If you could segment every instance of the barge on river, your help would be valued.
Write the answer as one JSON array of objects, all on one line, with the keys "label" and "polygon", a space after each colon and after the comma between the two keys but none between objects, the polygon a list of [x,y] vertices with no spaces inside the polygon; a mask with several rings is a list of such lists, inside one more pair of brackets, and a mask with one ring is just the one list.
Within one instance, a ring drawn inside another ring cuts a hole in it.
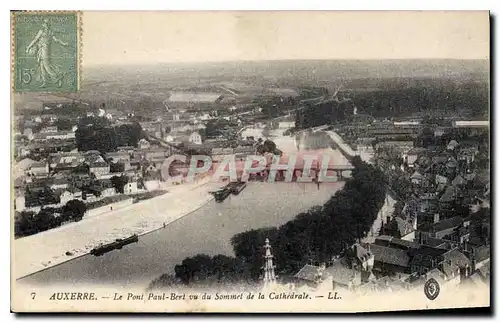
[{"label": "barge on river", "polygon": [[138,236],[139,235],[135,234],[131,236],[123,239],[117,239],[113,242],[101,245],[95,248],[90,251],[90,254],[96,256],[100,256],[106,253],[116,249],[120,249],[124,246],[129,244],[138,242]]},{"label": "barge on river", "polygon": [[220,203],[224,201],[231,193],[231,189],[226,186],[216,191],[211,192],[211,193],[214,197],[216,201],[216,202]]},{"label": "barge on river", "polygon": [[232,182],[227,185],[228,186],[226,187],[230,189],[232,194],[237,195],[247,186],[246,182],[239,181],[237,182]]}]

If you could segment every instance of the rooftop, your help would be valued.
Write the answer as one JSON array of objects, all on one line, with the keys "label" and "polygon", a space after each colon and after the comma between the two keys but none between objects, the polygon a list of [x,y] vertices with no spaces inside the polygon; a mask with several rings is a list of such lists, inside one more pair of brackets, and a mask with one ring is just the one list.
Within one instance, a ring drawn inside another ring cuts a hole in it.
[{"label": "rooftop", "polygon": [[331,277],[334,282],[346,285],[356,282],[357,278],[359,281],[361,284],[361,277],[356,270],[350,268],[344,263],[344,259],[341,258],[336,260],[331,266],[325,269],[325,273]]},{"label": "rooftop", "polygon": [[393,248],[371,244],[370,246],[370,250],[374,255],[375,261],[379,261],[384,263],[401,266],[408,267],[410,259],[409,255],[404,251],[400,249]]},{"label": "rooftop", "polygon": [[419,244],[412,241],[403,240],[401,239],[390,236],[384,235],[380,235],[382,236],[377,237],[375,241],[375,244],[381,245],[384,243],[395,246],[395,247],[412,248],[418,248]]},{"label": "rooftop", "polygon": [[316,279],[320,267],[311,265],[305,265],[298,273],[294,275],[295,278],[309,281],[314,282]]},{"label": "rooftop", "polygon": [[489,121],[485,120],[479,120],[477,121],[454,121],[453,124],[456,127],[489,127]]},{"label": "rooftop", "polygon": [[471,261],[461,252],[457,249],[453,249],[443,255],[444,259],[450,263],[450,264],[455,265],[459,267],[464,267],[469,266],[471,265]]},{"label": "rooftop", "polygon": [[456,227],[460,226],[461,225],[463,221],[461,217],[457,216],[455,217],[443,220],[432,225],[432,229],[434,232],[438,232]]},{"label": "rooftop", "polygon": [[475,249],[473,255],[474,253],[474,258],[476,262],[479,262],[490,258],[490,246],[488,245],[486,246],[481,246]]},{"label": "rooftop", "polygon": [[458,194],[456,187],[451,185],[447,187],[443,195],[441,196],[440,201],[441,202],[449,202],[454,201],[457,196],[457,192]]}]

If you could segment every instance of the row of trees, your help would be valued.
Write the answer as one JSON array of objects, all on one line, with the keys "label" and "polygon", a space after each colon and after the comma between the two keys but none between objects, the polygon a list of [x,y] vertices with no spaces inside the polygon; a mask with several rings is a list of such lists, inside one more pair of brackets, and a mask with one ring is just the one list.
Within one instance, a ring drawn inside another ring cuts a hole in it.
[{"label": "row of trees", "polygon": [[264,251],[263,247],[266,237],[272,241],[274,258],[277,269],[279,275],[293,275],[303,266],[308,263],[328,262],[332,257],[341,253],[347,247],[366,236],[384,202],[386,192],[384,184],[385,180],[383,174],[372,166],[361,161],[358,156],[352,161],[355,168],[353,175],[345,184],[343,190],[339,191],[321,207],[316,207],[299,214],[292,220],[279,227],[271,227],[248,231],[237,234],[230,239],[236,257],[198,255],[187,258],[179,265],[175,266],[175,277],[163,276],[153,282],[154,287],[160,287],[175,283],[175,279],[185,284],[203,284],[228,281],[256,281],[261,277]]},{"label": "row of trees", "polygon": [[346,121],[353,114],[355,107],[353,101],[347,100],[339,102],[335,100],[328,100],[320,103],[307,106],[303,109],[296,111],[296,127],[300,129],[305,129],[330,123]]},{"label": "row of trees", "polygon": [[73,221],[80,221],[83,217],[86,211],[86,206],[81,200],[71,200],[66,203],[66,205],[60,208],[43,208],[37,213],[30,211],[25,211],[21,212],[16,216],[14,228],[15,228],[15,237],[21,237],[31,235],[57,227],[66,222]]},{"label": "row of trees", "polygon": [[75,134],[77,147],[81,151],[97,150],[102,153],[113,151],[118,147],[123,146],[132,146],[136,147],[139,141],[142,137],[142,129],[139,123],[129,124],[125,124],[114,127],[111,126],[106,118],[98,117],[87,117],[81,119]]},{"label": "row of trees", "polygon": [[360,113],[366,113],[379,117],[404,116],[414,113],[424,113],[434,111],[439,111],[451,114],[455,114],[464,108],[468,108],[473,116],[487,116],[489,107],[489,96],[488,83],[486,82],[448,80],[444,79],[416,79],[410,80],[402,78],[403,79],[388,79],[382,82],[378,85],[378,89],[371,91],[359,91],[354,93],[354,97],[358,106],[360,107]]}]

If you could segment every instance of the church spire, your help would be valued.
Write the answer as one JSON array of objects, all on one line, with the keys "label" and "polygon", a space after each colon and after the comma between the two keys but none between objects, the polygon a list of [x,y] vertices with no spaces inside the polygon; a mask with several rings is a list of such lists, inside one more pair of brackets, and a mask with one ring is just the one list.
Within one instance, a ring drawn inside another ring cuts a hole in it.
[{"label": "church spire", "polygon": [[271,284],[276,282],[276,278],[274,270],[275,266],[273,264],[273,256],[271,252],[271,248],[268,237],[267,239],[266,237],[265,244],[265,257],[264,255],[265,260],[264,273],[264,284],[267,285]]}]

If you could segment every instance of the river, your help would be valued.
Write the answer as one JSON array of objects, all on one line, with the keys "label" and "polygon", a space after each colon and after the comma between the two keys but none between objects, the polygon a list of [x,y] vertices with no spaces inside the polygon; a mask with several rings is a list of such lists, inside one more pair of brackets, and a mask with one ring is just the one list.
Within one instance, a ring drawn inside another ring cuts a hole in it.
[{"label": "river", "polygon": [[[126,286],[133,284],[147,284],[163,273],[173,273],[174,266],[181,263],[184,258],[201,253],[212,255],[219,254],[234,255],[230,242],[231,236],[244,231],[269,226],[278,226],[294,218],[297,214],[314,206],[323,204],[337,191],[343,187],[343,183],[322,183],[319,188],[314,183],[268,183],[252,182],[237,196],[231,196],[222,203],[210,202],[201,208],[168,225],[164,228],[140,237],[139,242],[124,247],[120,250],[115,250],[98,257],[87,255],[44,270],[24,278],[18,282],[39,285],[71,284],[75,285],[93,283]],[[297,149],[294,138],[288,137],[279,137],[277,133],[272,133],[278,148],[290,153]],[[342,153],[328,148],[328,153],[339,159],[343,158]]]}]

